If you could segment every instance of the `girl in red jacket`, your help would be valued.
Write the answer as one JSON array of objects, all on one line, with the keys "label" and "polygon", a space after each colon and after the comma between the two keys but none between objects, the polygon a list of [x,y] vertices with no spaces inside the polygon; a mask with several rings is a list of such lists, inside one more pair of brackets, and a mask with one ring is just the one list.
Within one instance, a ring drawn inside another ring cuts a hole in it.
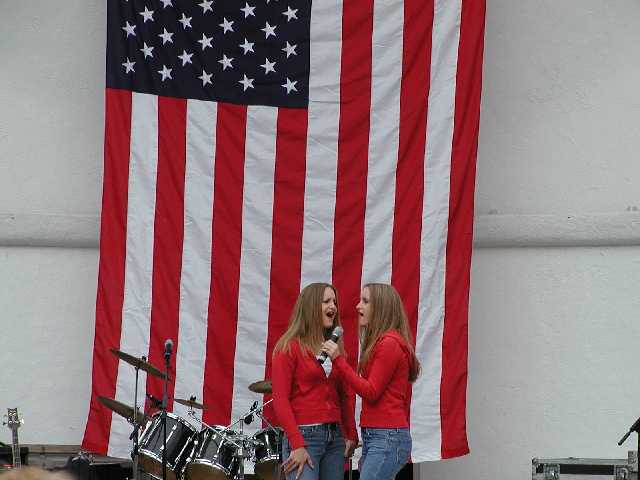
[{"label": "girl in red jacket", "polygon": [[[345,385],[329,359],[321,365],[316,357],[320,353],[322,344],[340,322],[335,288],[329,284],[313,283],[304,288],[298,298],[289,321],[289,326],[274,348],[272,367],[272,387],[275,413],[285,433],[282,443],[283,467],[288,479],[319,480],[335,480],[343,477],[345,457],[350,456],[357,443],[357,432],[353,413],[355,396]],[[344,353],[341,339],[335,346],[337,352]]]},{"label": "girl in red jacket", "polygon": [[323,349],[333,361],[333,366],[362,399],[362,408],[360,422],[363,440],[363,448],[360,469],[360,480],[391,480],[408,461],[411,449],[411,439],[409,429],[409,402],[412,382],[419,376],[420,366],[414,352],[407,317],[399,294],[390,284],[368,284],[363,287],[360,301],[357,306],[361,336],[361,356],[356,374],[342,355],[341,347],[330,341],[323,343]]}]

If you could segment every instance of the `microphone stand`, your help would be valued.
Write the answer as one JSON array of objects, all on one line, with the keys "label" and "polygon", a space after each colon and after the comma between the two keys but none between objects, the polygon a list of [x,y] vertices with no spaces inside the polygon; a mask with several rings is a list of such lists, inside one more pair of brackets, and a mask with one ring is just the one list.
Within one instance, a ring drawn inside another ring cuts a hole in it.
[{"label": "microphone stand", "polygon": [[639,466],[639,460],[638,455],[640,452],[640,417],[634,423],[619,441],[618,444],[620,446],[623,444],[632,432],[636,432],[638,434],[637,439],[637,443],[636,447],[637,447],[636,453],[634,459],[633,465],[630,465],[631,471],[636,473],[636,479],[638,474]]},{"label": "microphone stand", "polygon": [[162,480],[166,480],[167,461],[166,457],[167,431],[166,429],[167,419],[168,391],[168,384],[170,364],[171,350],[165,346],[165,350],[164,354],[165,360],[165,378],[163,384],[163,395],[161,407],[162,413],[163,442],[162,457]]}]

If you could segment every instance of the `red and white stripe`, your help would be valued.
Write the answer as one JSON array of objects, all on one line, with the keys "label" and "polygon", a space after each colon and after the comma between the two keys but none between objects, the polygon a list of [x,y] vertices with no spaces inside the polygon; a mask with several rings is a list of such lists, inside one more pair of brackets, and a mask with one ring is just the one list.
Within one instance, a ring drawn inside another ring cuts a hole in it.
[{"label": "red and white stripe", "polygon": [[[108,348],[119,348],[162,367],[164,339],[175,340],[169,397],[195,397],[209,406],[201,418],[209,424],[229,424],[260,398],[247,390],[248,383],[270,377],[272,347],[284,330],[300,287],[314,281],[328,281],[337,286],[350,361],[355,365],[358,353],[356,305],[362,282],[393,282],[406,305],[424,372],[414,386],[411,414],[414,462],[467,454],[466,426],[467,316],[485,3],[480,0],[371,0],[352,4],[335,0],[312,5],[309,109],[290,109],[173,99],[108,89],[106,94],[105,167],[92,400],[83,445],[88,450],[127,457],[131,425],[96,402],[98,394],[133,404],[134,369],[109,353]],[[144,392],[162,395],[162,380],[141,373],[138,402],[144,404]],[[186,416],[186,408],[169,402],[174,412]],[[257,421],[247,431],[261,428]]]}]

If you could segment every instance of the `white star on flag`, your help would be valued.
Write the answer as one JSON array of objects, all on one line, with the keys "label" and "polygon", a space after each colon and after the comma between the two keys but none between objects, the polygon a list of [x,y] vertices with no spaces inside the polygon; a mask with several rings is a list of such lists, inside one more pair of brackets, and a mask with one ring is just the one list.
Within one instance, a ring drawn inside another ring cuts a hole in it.
[{"label": "white star on flag", "polygon": [[240,10],[244,12],[244,15],[246,19],[250,15],[255,17],[255,15],[254,11],[256,7],[255,6],[251,6],[247,3],[245,3],[245,7],[241,9]]},{"label": "white star on flag", "polygon": [[152,52],[154,48],[153,46],[148,46],[145,41],[143,44],[143,48],[140,49],[141,53],[142,51],[144,55],[144,58],[151,57],[153,57],[153,53]]},{"label": "white star on flag", "polygon": [[191,22],[192,18],[193,17],[186,17],[186,16],[183,12],[182,17],[182,18],[178,20],[183,26],[183,27],[186,31],[187,28],[192,28]]},{"label": "white star on flag", "polygon": [[167,68],[164,64],[162,70],[159,70],[158,73],[160,73],[162,76],[162,81],[164,82],[167,78],[172,79],[171,73],[172,69]]},{"label": "white star on flag", "polygon": [[288,41],[287,40],[285,48],[282,49],[282,51],[286,52],[287,59],[291,55],[297,55],[296,51],[295,50],[297,46],[298,45],[290,45]]},{"label": "white star on flag", "polygon": [[167,8],[167,6],[173,6],[172,4],[172,0],[160,0],[163,4],[163,8]]},{"label": "white star on flag", "polygon": [[253,49],[254,43],[250,42],[249,43],[245,37],[244,42],[245,43],[238,45],[244,50],[244,54],[245,56],[248,52],[252,52],[255,53]]},{"label": "white star on flag", "polygon": [[131,35],[136,36],[135,30],[136,26],[137,25],[132,25],[127,21],[125,27],[122,27],[122,29],[126,32],[127,36],[127,38]]},{"label": "white star on flag", "polygon": [[253,83],[254,79],[251,79],[246,76],[246,74],[242,75],[244,76],[243,80],[237,82],[243,85],[243,91],[245,91],[249,88],[254,88]]},{"label": "white star on flag", "polygon": [[134,66],[136,62],[131,62],[129,58],[127,56],[127,61],[123,63],[122,64],[126,70],[125,73],[135,72],[134,67]]},{"label": "white star on flag", "polygon": [[234,59],[235,58],[230,58],[225,55],[227,54],[223,54],[223,58],[217,62],[220,63],[221,63],[223,67],[223,72],[228,67],[233,69],[232,62]]},{"label": "white star on flag", "polygon": [[207,11],[211,11],[212,12],[213,10],[211,6],[213,2],[212,0],[204,0],[204,1],[199,4],[198,4],[203,10],[203,16]]},{"label": "white star on flag", "polygon": [[286,84],[283,84],[282,87],[286,89],[288,94],[292,91],[293,91],[297,92],[297,88],[295,86],[297,83],[297,81],[293,81],[293,83],[287,76],[287,80]]},{"label": "white star on flag", "polygon": [[213,48],[211,43],[213,39],[213,37],[206,37],[206,36],[203,32],[203,38],[200,40],[198,40],[198,43],[201,43],[203,52],[207,47]]},{"label": "white star on flag", "polygon": [[194,54],[193,53],[189,54],[185,51],[187,50],[183,50],[183,54],[177,57],[182,60],[182,66],[184,66],[188,63],[191,64],[192,62],[191,58]]},{"label": "white star on flag", "polygon": [[139,12],[139,14],[143,16],[143,23],[147,23],[145,22],[149,20],[151,21],[155,21],[153,19],[153,15],[154,11],[151,10],[151,12],[145,5],[145,9],[144,12]]},{"label": "white star on flag", "polygon": [[265,69],[265,75],[269,73],[270,72],[275,72],[275,71],[274,67],[276,62],[270,62],[268,58],[265,58],[265,63],[261,65],[260,66]]},{"label": "white star on flag", "polygon": [[226,34],[228,30],[229,31],[233,32],[234,31],[232,27],[234,21],[228,21],[225,16],[225,18],[223,18],[223,23],[218,25],[223,28],[223,34]]},{"label": "white star on flag", "polygon": [[275,28],[278,26],[271,26],[267,21],[265,26],[266,27],[260,30],[265,32],[265,39],[268,39],[270,35],[276,36],[275,32]]},{"label": "white star on flag", "polygon": [[201,76],[197,77],[198,78],[202,80],[203,86],[205,86],[208,84],[212,84],[211,77],[212,79],[213,74],[208,74],[204,69]]},{"label": "white star on flag", "polygon": [[291,9],[291,7],[289,5],[287,8],[287,11],[282,13],[283,16],[284,14],[287,18],[287,22],[288,22],[293,19],[298,19],[297,14],[298,9]]},{"label": "white star on flag", "polygon": [[173,43],[173,38],[172,40],[173,33],[168,32],[165,27],[164,29],[163,27],[163,33],[158,35],[163,41],[163,45],[167,43],[168,42]]}]

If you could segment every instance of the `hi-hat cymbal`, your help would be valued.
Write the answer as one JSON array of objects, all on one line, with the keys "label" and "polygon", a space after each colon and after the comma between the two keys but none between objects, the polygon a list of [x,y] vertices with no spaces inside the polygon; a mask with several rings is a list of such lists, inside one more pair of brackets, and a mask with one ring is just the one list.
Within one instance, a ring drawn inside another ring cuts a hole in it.
[{"label": "hi-hat cymbal", "polygon": [[164,373],[144,359],[136,357],[117,349],[111,348],[110,351],[115,355],[127,363],[148,373],[155,376],[159,377],[163,379],[167,376]]},{"label": "hi-hat cymbal", "polygon": [[271,380],[264,380],[258,381],[253,383],[249,385],[248,389],[253,392],[258,393],[272,393],[272,384]]},{"label": "hi-hat cymbal", "polygon": [[[98,401],[114,412],[128,420],[132,421],[134,414],[134,409],[127,405],[114,399],[108,397],[98,396]],[[137,420],[141,423],[145,423],[150,418],[138,409],[137,412]]]},{"label": "hi-hat cymbal", "polygon": [[195,401],[195,397],[189,398],[191,399],[174,398],[175,402],[186,406],[195,409],[203,410],[207,410],[207,407],[204,405]]}]

